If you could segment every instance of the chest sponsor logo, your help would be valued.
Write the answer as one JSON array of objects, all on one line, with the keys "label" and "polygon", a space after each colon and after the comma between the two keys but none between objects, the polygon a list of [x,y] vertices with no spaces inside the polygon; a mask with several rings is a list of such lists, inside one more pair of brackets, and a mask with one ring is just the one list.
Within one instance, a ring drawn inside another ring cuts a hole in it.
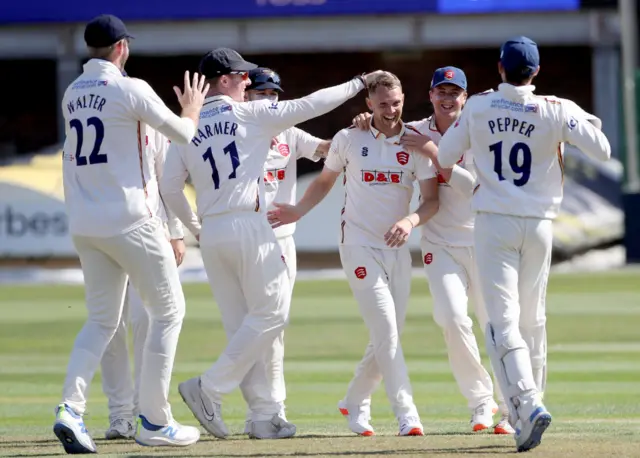
[{"label": "chest sponsor logo", "polygon": [[390,171],[368,170],[362,170],[361,175],[362,181],[366,183],[377,184],[401,183],[403,174],[405,172],[399,171]]},{"label": "chest sponsor logo", "polygon": [[265,170],[264,177],[264,183],[273,183],[284,180],[286,176],[286,169],[283,168],[279,169],[273,169]]}]

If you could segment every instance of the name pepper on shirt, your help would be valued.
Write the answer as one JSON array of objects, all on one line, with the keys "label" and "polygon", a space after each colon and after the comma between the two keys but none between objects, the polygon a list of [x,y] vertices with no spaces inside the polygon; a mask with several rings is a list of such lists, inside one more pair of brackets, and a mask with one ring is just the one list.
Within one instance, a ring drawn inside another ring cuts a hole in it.
[{"label": "name pepper on shirt", "polygon": [[101,112],[103,108],[106,103],[106,99],[100,95],[90,94],[86,95],[86,94],[76,98],[75,100],[70,101],[67,105],[70,114],[72,114],[77,110],[82,109],[89,108],[97,110]]},{"label": "name pepper on shirt", "polygon": [[203,141],[215,135],[227,135],[236,136],[236,132],[238,127],[238,123],[226,121],[224,122],[217,122],[212,125],[210,124],[205,125],[203,129],[199,127],[197,134],[191,141],[196,147],[200,145]]},{"label": "name pepper on shirt", "polygon": [[522,120],[508,117],[500,117],[493,120],[489,120],[488,125],[492,134],[499,132],[516,132],[528,138],[530,138],[531,133],[535,130],[535,125]]}]

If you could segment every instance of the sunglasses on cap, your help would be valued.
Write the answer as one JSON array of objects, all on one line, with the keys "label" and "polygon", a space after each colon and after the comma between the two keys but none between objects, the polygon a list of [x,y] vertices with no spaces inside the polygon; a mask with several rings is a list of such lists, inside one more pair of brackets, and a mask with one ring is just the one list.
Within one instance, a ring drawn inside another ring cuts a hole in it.
[{"label": "sunglasses on cap", "polygon": [[232,71],[228,74],[241,75],[243,81],[245,81],[249,79],[249,73],[245,71]]}]

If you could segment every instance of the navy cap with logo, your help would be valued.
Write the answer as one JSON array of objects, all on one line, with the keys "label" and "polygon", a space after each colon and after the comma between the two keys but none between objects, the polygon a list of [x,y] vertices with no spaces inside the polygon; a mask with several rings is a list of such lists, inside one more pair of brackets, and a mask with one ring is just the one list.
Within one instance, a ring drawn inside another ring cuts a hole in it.
[{"label": "navy cap with logo", "polygon": [[431,83],[431,87],[432,89],[439,85],[444,84],[452,84],[457,86],[466,91],[467,89],[467,79],[465,73],[461,69],[450,66],[446,66],[448,67],[439,68],[435,71]]},{"label": "navy cap with logo", "polygon": [[252,84],[245,89],[249,90],[261,90],[272,89],[280,92],[284,92],[281,87],[281,83],[280,76],[274,71],[268,68],[262,67],[258,67],[248,72]]},{"label": "navy cap with logo", "polygon": [[199,73],[203,75],[208,79],[213,78],[234,72],[247,72],[256,68],[258,66],[246,61],[239,53],[232,49],[226,48],[217,48],[202,57],[199,64]]},{"label": "navy cap with logo", "polygon": [[536,43],[527,37],[522,36],[512,38],[506,41],[501,47],[500,61],[505,71],[511,74],[516,74],[525,77],[531,76],[537,69],[540,63],[539,51]]},{"label": "navy cap with logo", "polygon": [[88,47],[97,48],[101,48],[110,46],[125,38],[134,38],[127,30],[125,24],[117,17],[109,14],[105,14],[96,17],[87,24],[84,34],[84,39]]}]

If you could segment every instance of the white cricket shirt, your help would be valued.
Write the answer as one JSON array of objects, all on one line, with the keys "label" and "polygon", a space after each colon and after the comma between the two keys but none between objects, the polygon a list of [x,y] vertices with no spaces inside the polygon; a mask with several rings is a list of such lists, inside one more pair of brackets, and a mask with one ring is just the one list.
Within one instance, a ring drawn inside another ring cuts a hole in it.
[{"label": "white cricket shirt", "polygon": [[163,134],[147,126],[146,129],[145,141],[147,158],[151,165],[152,174],[147,182],[148,203],[153,213],[159,216],[167,225],[171,239],[176,239],[183,238],[184,234],[182,224],[176,216],[170,210],[166,208],[162,200],[159,188],[159,182],[162,175],[168,147],[170,142]]},{"label": "white cricket shirt", "polygon": [[155,215],[154,205],[149,199],[148,183],[155,174],[145,152],[145,137],[146,125],[156,128],[164,124],[173,114],[145,81],[124,77],[116,66],[106,60],[92,59],[83,66],[84,72],[66,89],[62,103],[66,136],[63,148],[63,184],[71,234],[98,237],[109,237],[124,233],[136,228]]},{"label": "white cricket shirt", "polygon": [[[432,243],[440,245],[459,247],[473,246],[473,230],[475,216],[471,207],[472,193],[463,194],[451,186],[441,175],[437,173],[438,182],[439,208],[437,213],[421,226],[422,237]],[[436,127],[435,116],[424,119],[424,120],[408,123],[422,134],[431,138],[437,146],[442,136]],[[475,176],[472,160],[468,152],[462,152],[456,165],[465,169]]]},{"label": "white cricket shirt", "polygon": [[609,143],[605,135],[589,121],[594,116],[587,114],[572,101],[551,96],[539,96],[534,94],[534,86],[514,86],[503,82],[497,91],[473,96],[467,102],[460,118],[445,134],[440,141],[438,157],[442,167],[450,167],[460,159],[460,151],[472,150],[475,168],[480,186],[473,198],[473,206],[476,211],[526,217],[552,219],[557,216],[563,195],[563,142],[569,142],[587,154],[599,160],[607,160],[611,153]]},{"label": "white cricket shirt", "polygon": [[254,212],[265,213],[264,167],[273,137],[295,125],[330,111],[354,96],[364,87],[358,78],[344,84],[321,90],[300,99],[273,102],[266,100],[247,102],[237,102],[227,96],[219,95],[207,98],[200,116],[200,122],[196,135],[187,146],[170,144],[161,185],[165,202],[191,231],[198,230],[188,223],[194,218],[183,194],[185,180],[189,174],[196,192],[197,214],[202,219],[231,213]]},{"label": "white cricket shirt", "polygon": [[399,141],[405,130],[405,125],[399,135],[388,138],[370,124],[370,129],[365,131],[352,127],[339,131],[334,137],[324,166],[335,172],[344,171],[345,203],[342,212],[340,243],[344,245],[355,245],[386,249],[398,249],[387,247],[383,236],[395,223],[410,213],[410,204],[416,180],[425,180],[435,177],[436,172],[429,159],[418,154],[404,151]]},{"label": "white cricket shirt", "polygon": [[[296,127],[292,127],[286,130],[273,139],[270,148],[265,165],[264,181],[265,187],[265,199],[267,210],[273,209],[273,202],[295,205],[297,197],[296,191],[297,185],[297,159],[306,158],[317,162],[321,157],[316,155],[316,151],[322,140]],[[292,235],[295,231],[296,223],[292,223],[274,229],[276,237],[281,238]]]}]

